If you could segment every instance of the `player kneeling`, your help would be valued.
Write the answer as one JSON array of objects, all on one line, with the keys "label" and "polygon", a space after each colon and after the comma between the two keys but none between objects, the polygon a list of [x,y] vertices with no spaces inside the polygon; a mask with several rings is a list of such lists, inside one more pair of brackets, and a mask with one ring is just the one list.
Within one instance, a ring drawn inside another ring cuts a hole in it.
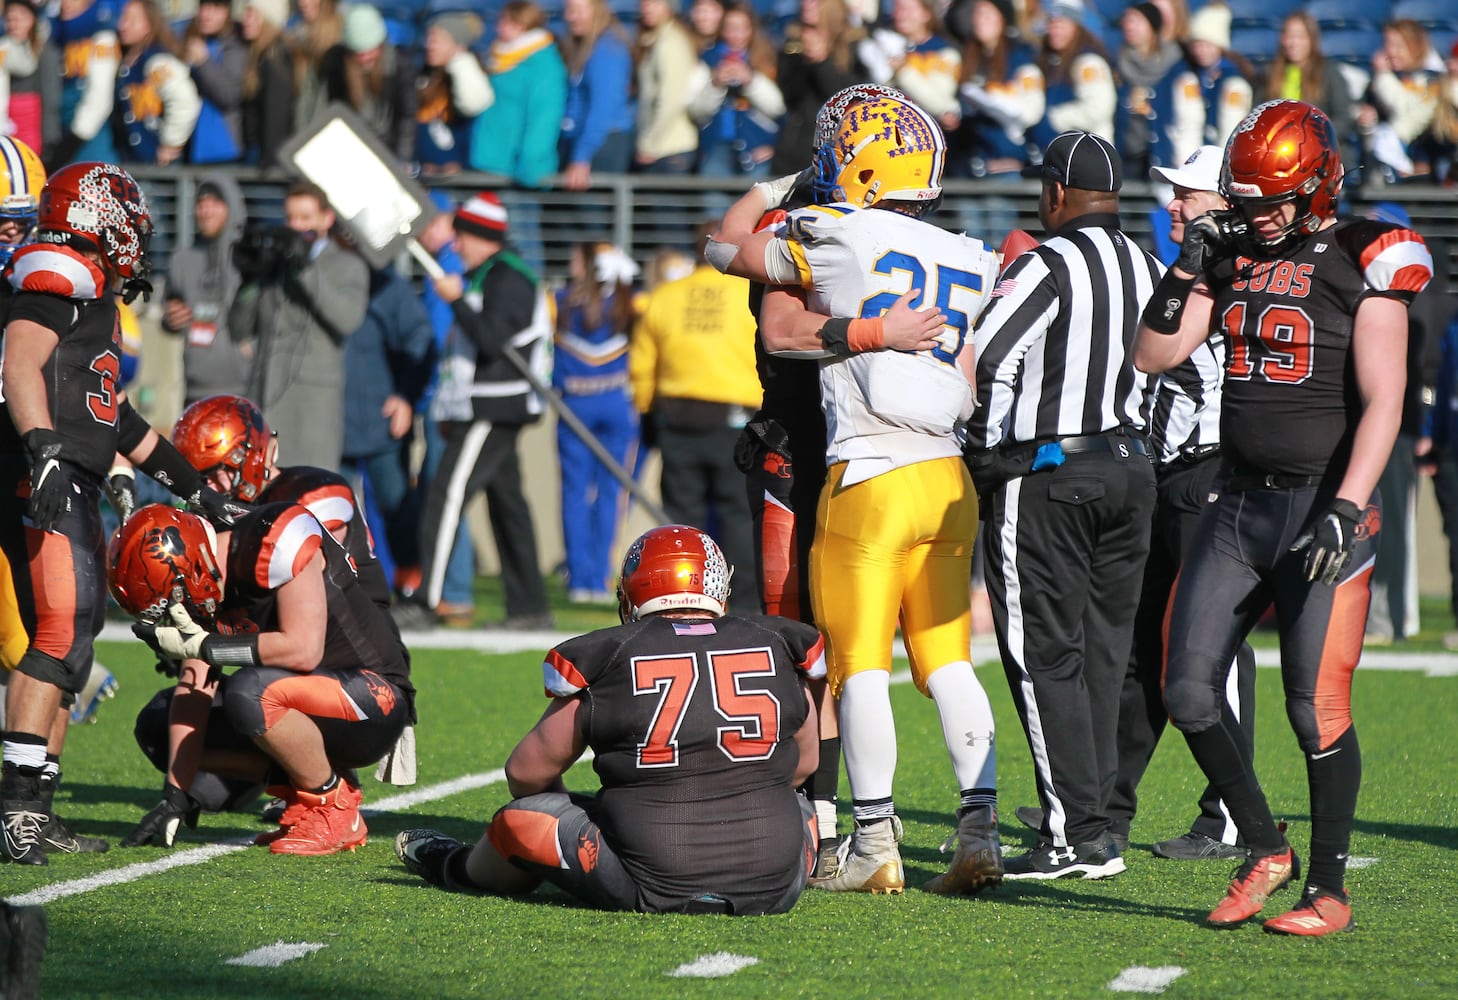
[{"label": "player kneeling", "polygon": [[[761,914],[787,912],[800,896],[816,858],[816,826],[810,804],[793,790],[817,767],[818,729],[804,681],[824,674],[823,646],[815,628],[782,618],[724,616],[730,572],[716,543],[695,528],[671,524],[637,538],[625,557],[618,591],[622,624],[567,641],[548,652],[543,669],[550,707],[517,746],[505,766],[513,801],[500,809],[474,848],[431,830],[405,830],[396,838],[396,852],[410,870],[441,888],[472,893],[525,894],[545,880],[597,908],[646,912]],[[603,787],[595,797],[567,794],[561,778],[589,746]]]},{"label": "player kneeling", "polygon": [[231,531],[216,535],[203,520],[159,504],[140,509],[114,536],[107,556],[111,590],[121,606],[140,620],[132,629],[159,655],[162,667],[179,680],[174,690],[152,701],[137,720],[139,743],[167,749],[166,758],[153,760],[167,774],[162,798],[121,846],[172,845],[181,822],[195,823],[199,803],[188,793],[199,771],[270,786],[289,803],[279,829],[258,838],[275,853],[318,855],[361,846],[368,832],[359,813],[361,791],[340,773],[379,761],[391,748],[414,713],[408,659],[387,614],[375,605],[358,582],[348,557],[306,508],[293,503],[266,503],[239,519]]}]

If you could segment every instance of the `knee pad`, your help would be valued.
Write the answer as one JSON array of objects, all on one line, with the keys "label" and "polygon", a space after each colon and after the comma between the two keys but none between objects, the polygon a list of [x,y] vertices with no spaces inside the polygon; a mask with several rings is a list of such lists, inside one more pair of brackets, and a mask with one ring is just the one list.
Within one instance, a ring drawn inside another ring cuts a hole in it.
[{"label": "knee pad", "polygon": [[262,704],[262,698],[266,683],[259,670],[243,669],[225,677],[222,682],[220,696],[225,716],[236,731],[252,738],[261,735],[266,729]]},{"label": "knee pad", "polygon": [[1211,683],[1210,678],[1223,677],[1223,665],[1217,665],[1213,659],[1199,654],[1184,654],[1180,662],[1170,662],[1163,693],[1165,706],[1175,727],[1185,733],[1202,732],[1219,723],[1224,697],[1223,688]]},{"label": "knee pad", "polygon": [[169,745],[169,722],[170,706],[175,692],[175,688],[167,688],[158,692],[139,712],[134,727],[134,736],[141,751],[157,770],[165,773],[168,767]]},{"label": "knee pad", "polygon": [[488,829],[489,841],[504,858],[524,860],[553,867],[559,865],[560,851],[558,835],[560,818],[564,811],[573,807],[569,797],[561,793],[543,793],[514,800],[497,811]]}]

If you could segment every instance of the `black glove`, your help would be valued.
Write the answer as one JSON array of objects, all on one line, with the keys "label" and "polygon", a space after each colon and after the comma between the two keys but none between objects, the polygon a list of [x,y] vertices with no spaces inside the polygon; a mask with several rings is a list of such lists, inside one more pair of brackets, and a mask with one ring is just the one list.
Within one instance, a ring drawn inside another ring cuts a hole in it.
[{"label": "black glove", "polygon": [[62,514],[71,511],[72,497],[78,495],[70,465],[61,457],[62,439],[58,433],[48,428],[35,428],[24,435],[23,443],[29,461],[31,474],[31,493],[27,512],[35,526],[44,531],[51,531]]},{"label": "black glove", "polygon": [[246,515],[253,509],[249,506],[235,501],[225,495],[207,487],[203,487],[187,498],[188,504],[193,507],[218,530],[230,530],[238,519]]},{"label": "black glove", "polygon": [[1295,541],[1290,549],[1292,553],[1306,550],[1304,569],[1305,578],[1309,582],[1319,579],[1326,585],[1334,585],[1351,557],[1356,538],[1357,528],[1363,517],[1363,511],[1350,501],[1337,498],[1317,519],[1310,528]]},{"label": "black glove", "polygon": [[134,472],[130,468],[116,467],[103,484],[107,496],[121,523],[125,523],[137,507],[136,481]]},{"label": "black glove", "polygon": [[1213,213],[1206,213],[1185,224],[1183,240],[1174,266],[1197,277],[1204,273],[1212,264],[1226,255],[1229,248],[1229,241]]},{"label": "black glove", "polygon": [[169,848],[173,846],[179,826],[185,822],[190,829],[196,828],[200,811],[200,807],[187,792],[169,782],[165,785],[161,802],[150,810],[135,829],[121,841],[121,847],[156,846]]}]

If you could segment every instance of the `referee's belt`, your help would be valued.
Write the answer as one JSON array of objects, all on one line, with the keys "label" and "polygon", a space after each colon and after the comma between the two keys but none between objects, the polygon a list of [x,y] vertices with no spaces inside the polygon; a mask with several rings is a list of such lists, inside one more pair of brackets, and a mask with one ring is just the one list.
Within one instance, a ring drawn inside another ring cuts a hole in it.
[{"label": "referee's belt", "polygon": [[1092,452],[1106,452],[1126,456],[1130,453],[1147,456],[1149,452],[1144,439],[1117,431],[1109,431],[1101,434],[1061,438],[1055,442],[1065,455]]},{"label": "referee's belt", "polygon": [[1224,486],[1225,491],[1240,492],[1255,490],[1290,490],[1311,488],[1321,485],[1323,476],[1269,473],[1248,469],[1237,469],[1232,471]]}]

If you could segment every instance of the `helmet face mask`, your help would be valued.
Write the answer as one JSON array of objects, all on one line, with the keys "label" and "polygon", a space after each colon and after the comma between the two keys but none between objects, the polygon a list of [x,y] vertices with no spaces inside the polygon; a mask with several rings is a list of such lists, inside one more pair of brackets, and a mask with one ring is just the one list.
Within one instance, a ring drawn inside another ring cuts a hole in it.
[{"label": "helmet face mask", "polygon": [[717,618],[725,613],[732,573],[716,543],[704,532],[686,525],[669,525],[650,530],[634,541],[625,555],[618,588],[620,620],[626,623],[654,613],[677,610],[699,610]]},{"label": "helmet face mask", "polygon": [[846,203],[867,208],[884,201],[911,203],[906,207],[922,206],[909,214],[922,215],[940,199],[946,147],[945,137],[937,121],[910,101],[894,98],[877,98],[849,106],[834,138],[819,150],[815,164],[815,186],[817,201]]},{"label": "helmet face mask", "polygon": [[274,437],[261,412],[251,401],[239,396],[219,395],[200,400],[186,410],[173,428],[172,441],[187,460],[207,477],[225,469],[233,479],[226,492],[236,500],[254,503],[266,484],[273,461]]},{"label": "helmet face mask", "polygon": [[221,576],[216,553],[216,537],[210,525],[203,519],[160,503],[140,508],[112,535],[107,554],[108,583],[119,606],[143,622],[155,623],[163,619],[171,605],[181,604],[195,621],[205,624],[215,618],[222,597]]},{"label": "helmet face mask", "polygon": [[[1292,100],[1275,100],[1256,107],[1238,126],[1227,143],[1220,181],[1221,193],[1249,225],[1239,241],[1241,251],[1255,258],[1275,257],[1314,232],[1335,215],[1344,175],[1335,131],[1326,115],[1312,105]],[[1268,220],[1274,208],[1286,203],[1294,204],[1292,218],[1274,230],[1263,233],[1256,220]]]}]

